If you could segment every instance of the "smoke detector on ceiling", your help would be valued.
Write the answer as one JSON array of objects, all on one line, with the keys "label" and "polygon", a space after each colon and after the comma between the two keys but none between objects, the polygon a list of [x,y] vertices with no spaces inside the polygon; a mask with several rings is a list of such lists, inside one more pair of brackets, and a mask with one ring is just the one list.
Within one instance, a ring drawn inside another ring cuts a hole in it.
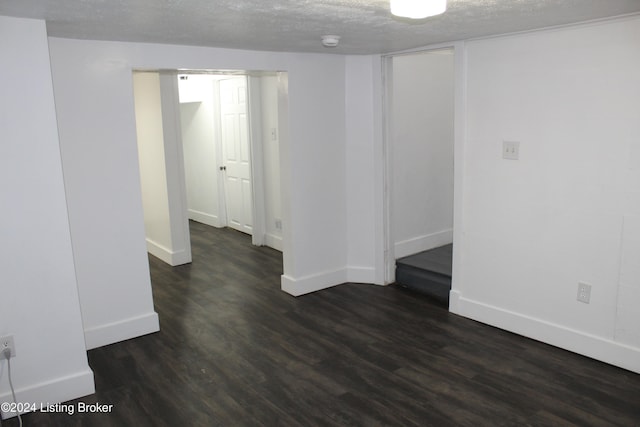
[{"label": "smoke detector on ceiling", "polygon": [[323,35],[321,38],[322,44],[323,46],[331,48],[331,47],[335,47],[339,44],[340,38],[340,36],[336,35]]}]

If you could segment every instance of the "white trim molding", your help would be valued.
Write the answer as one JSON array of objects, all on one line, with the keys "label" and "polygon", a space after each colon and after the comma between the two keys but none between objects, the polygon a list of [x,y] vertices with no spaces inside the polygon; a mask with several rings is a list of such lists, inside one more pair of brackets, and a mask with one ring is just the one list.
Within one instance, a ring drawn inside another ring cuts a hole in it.
[{"label": "white trim molding", "polygon": [[[75,399],[79,397],[95,394],[94,376],[91,368],[87,368],[67,376],[22,388],[16,388],[16,402],[27,402],[35,405],[36,409],[39,409],[43,406]],[[0,395],[0,401],[7,402],[12,401],[11,392]],[[17,412],[2,412],[2,418],[5,419],[17,416]]]},{"label": "white trim molding", "polygon": [[182,250],[174,252],[148,238],[146,239],[147,245],[147,251],[151,254],[172,266],[176,266],[186,264],[192,262],[190,251]]},{"label": "white trim molding", "polygon": [[372,267],[347,267],[347,276],[348,282],[352,283],[375,284],[383,284],[381,283],[376,283],[376,269]]},{"label": "white trim molding", "polygon": [[460,292],[452,291],[450,295],[450,311],[461,316],[549,344],[570,351],[610,364],[635,372],[640,374],[640,349],[630,346],[602,337],[575,330],[564,326],[532,317],[463,297]]},{"label": "white trim molding", "polygon": [[274,234],[267,233],[266,235],[265,233],[265,245],[281,252],[283,251],[283,246],[282,242],[283,240],[282,236],[278,236]]},{"label": "white trim molding", "polygon": [[335,286],[347,282],[348,272],[346,268],[342,269],[310,275],[299,278],[295,278],[285,275],[281,275],[281,289],[286,292],[294,296],[299,296]]},{"label": "white trim molding", "polygon": [[213,227],[220,228],[224,227],[226,225],[221,224],[220,218],[216,215],[211,214],[204,212],[192,209],[188,209],[188,215],[189,219],[194,221],[208,225]]},{"label": "white trim molding", "polygon": [[120,321],[91,328],[84,331],[86,346],[87,350],[93,349],[129,339],[160,331],[158,315],[156,311],[136,317],[127,319]]},{"label": "white trim molding", "polygon": [[294,296],[299,296],[318,291],[339,285],[348,283],[381,284],[376,282],[376,272],[375,268],[363,267],[347,267],[345,268],[306,276],[299,278],[295,278],[285,275],[281,275],[281,289],[286,292]]}]

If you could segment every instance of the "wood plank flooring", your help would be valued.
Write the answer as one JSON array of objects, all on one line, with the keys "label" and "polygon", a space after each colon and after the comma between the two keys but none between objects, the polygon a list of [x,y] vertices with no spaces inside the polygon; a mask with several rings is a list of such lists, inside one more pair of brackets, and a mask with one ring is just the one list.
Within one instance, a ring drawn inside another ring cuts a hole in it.
[{"label": "wood plank flooring", "polygon": [[[248,236],[229,230],[219,230],[192,222],[193,264],[174,268],[150,257],[155,307],[161,322],[161,332],[87,352],[98,392],[79,401],[115,405],[112,414],[63,414],[35,413],[24,416],[25,426],[474,426],[640,426],[640,375],[633,373],[453,315],[423,296],[395,287],[349,284],[297,298],[280,292],[281,254],[271,249],[252,247]],[[17,426],[16,418],[3,422],[3,427]]]}]

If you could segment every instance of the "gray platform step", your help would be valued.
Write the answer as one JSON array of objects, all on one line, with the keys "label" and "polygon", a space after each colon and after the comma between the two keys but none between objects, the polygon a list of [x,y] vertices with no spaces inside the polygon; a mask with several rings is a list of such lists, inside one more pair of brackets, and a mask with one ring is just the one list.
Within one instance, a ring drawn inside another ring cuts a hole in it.
[{"label": "gray platform step", "polygon": [[452,254],[452,245],[444,246],[396,260],[396,284],[424,294],[432,298],[442,304],[448,306],[449,298],[449,293],[451,288]]}]

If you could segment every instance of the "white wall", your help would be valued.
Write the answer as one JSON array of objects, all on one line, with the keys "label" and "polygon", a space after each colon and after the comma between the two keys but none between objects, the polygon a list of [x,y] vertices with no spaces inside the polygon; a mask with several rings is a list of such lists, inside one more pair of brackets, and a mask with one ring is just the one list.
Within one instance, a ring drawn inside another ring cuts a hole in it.
[{"label": "white wall", "polygon": [[163,132],[165,159],[165,169],[167,180],[167,190],[169,206],[169,225],[172,241],[170,264],[174,266],[192,262],[187,206],[183,151],[182,146],[182,133],[180,124],[179,97],[178,83],[175,72],[163,71],[160,74],[160,86]]},{"label": "white wall", "polygon": [[[295,295],[324,288],[328,284],[339,284],[347,281],[347,227],[345,214],[347,194],[345,185],[346,173],[346,163],[344,154],[346,117],[345,110],[345,56],[290,54],[286,67],[278,69],[288,71],[289,117],[288,139],[283,139],[283,126],[280,126],[281,176],[287,184],[282,186],[283,210],[283,260],[285,272],[282,289]],[[287,236],[292,241],[289,250]],[[283,162],[283,151],[287,152]]]},{"label": "white wall", "polygon": [[[42,21],[0,17],[0,55],[5,66],[0,68],[0,80],[4,82],[0,102],[0,138],[2,150],[0,157],[0,179],[3,184],[0,188],[0,221],[3,225],[0,231],[0,290],[0,336],[13,335],[17,355],[12,361],[12,377],[19,402],[59,402],[94,393],[93,375],[87,362],[65,197],[45,25]],[[6,362],[2,360],[0,368],[0,402],[10,402],[11,398],[7,377]]]},{"label": "white wall", "polygon": [[160,88],[160,75],[155,72],[140,72],[133,75],[133,83],[135,102],[136,130],[139,161],[145,232],[147,243],[147,248],[150,253],[162,259],[170,259],[172,245],[171,230],[169,226],[170,219],[165,157]]},{"label": "white wall", "polygon": [[193,92],[199,94],[200,102],[180,103],[180,109],[183,149],[185,164],[185,172],[189,218],[205,224],[217,227],[223,227],[224,216],[221,217],[219,202],[219,167],[222,163],[218,160],[216,150],[216,143],[219,133],[216,129],[216,116],[220,111],[215,109],[214,94],[214,77],[210,75],[189,75],[186,84],[182,84],[180,88],[181,94],[185,92]]},{"label": "white wall", "polygon": [[391,116],[391,138],[389,145],[391,160],[391,215],[395,257],[399,258],[453,242],[453,158],[454,124],[454,57],[451,48],[392,57],[393,74]]},{"label": "white wall", "polygon": [[144,226],[136,137],[132,71],[116,58],[110,58],[101,63],[94,62],[101,52],[88,52],[78,55],[56,53],[55,40],[50,39],[51,63],[67,202],[79,293],[87,348],[93,348],[156,331],[159,327],[157,315],[153,308]]},{"label": "white wall", "polygon": [[[451,304],[451,311],[639,372],[640,372],[640,233],[637,228],[640,216],[640,79],[640,17],[630,19],[467,42],[467,122],[464,158],[464,190],[461,216],[464,229],[458,248],[461,252]],[[520,141],[520,161],[501,159],[502,140]],[[578,281],[593,285],[590,305],[576,301]]]},{"label": "white wall", "polygon": [[352,56],[346,58],[346,89],[347,141],[344,154],[346,159],[346,198],[347,238],[349,281],[367,283],[384,284],[384,278],[382,222],[383,206],[381,194],[377,190],[382,190],[383,186],[382,167],[375,168],[376,161],[382,162],[381,88],[381,62],[379,57],[367,56]]},{"label": "white wall", "polygon": [[[131,69],[231,69],[288,71],[289,128],[280,131],[281,174],[286,184],[282,186],[284,289],[293,294],[301,294],[343,282],[347,277],[345,159],[345,58],[337,55],[300,54],[243,51],[177,46],[73,40],[50,38],[53,75],[56,94],[73,240],[78,257],[79,288],[86,291],[88,301],[83,300],[83,314],[96,327],[129,318],[135,313],[143,318],[153,312],[146,259],[136,150]],[[119,330],[125,335],[132,336],[139,332],[125,324]],[[106,263],[105,252],[110,257]]]}]

